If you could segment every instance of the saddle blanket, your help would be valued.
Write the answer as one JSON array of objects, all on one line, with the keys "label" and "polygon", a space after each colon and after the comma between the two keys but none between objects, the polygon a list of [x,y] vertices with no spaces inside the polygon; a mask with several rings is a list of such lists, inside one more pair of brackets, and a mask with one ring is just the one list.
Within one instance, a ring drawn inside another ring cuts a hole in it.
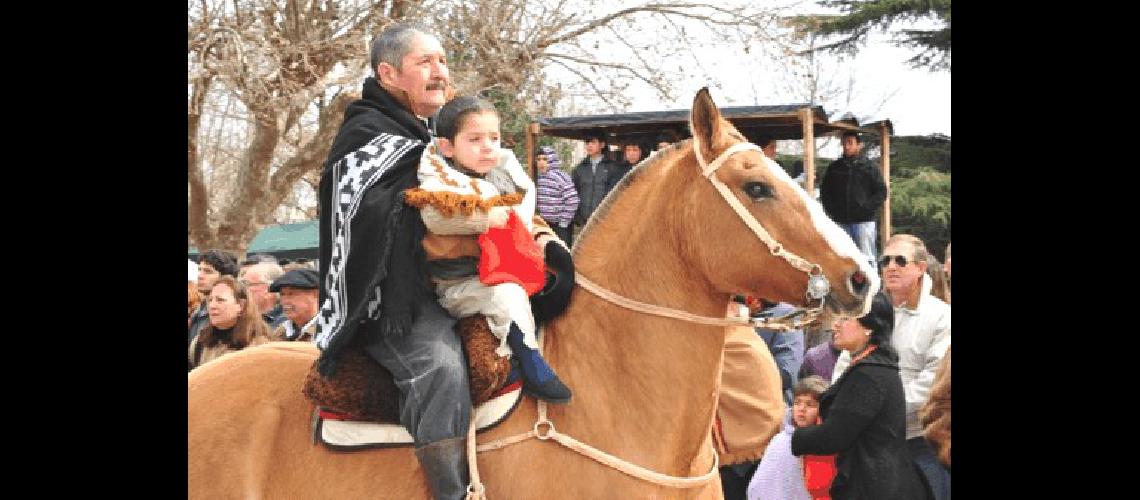
[{"label": "saddle blanket", "polygon": [[[350,451],[367,449],[412,446],[415,440],[403,425],[354,420],[352,416],[325,407],[315,406],[313,418],[313,443],[319,442],[336,451]],[[492,428],[506,419],[514,410],[521,399],[521,379],[504,387],[492,395],[490,399],[474,408],[472,414],[478,432]]]}]

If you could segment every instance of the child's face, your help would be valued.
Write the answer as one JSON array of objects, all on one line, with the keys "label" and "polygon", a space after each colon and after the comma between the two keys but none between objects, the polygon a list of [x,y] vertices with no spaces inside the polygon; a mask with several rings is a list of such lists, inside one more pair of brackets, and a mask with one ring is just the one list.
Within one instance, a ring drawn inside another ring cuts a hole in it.
[{"label": "child's face", "polygon": [[793,409],[792,418],[794,426],[798,428],[817,424],[819,412],[819,404],[815,397],[809,394],[803,394],[795,397],[793,401]]},{"label": "child's face", "polygon": [[499,120],[495,113],[483,112],[465,116],[454,141],[441,137],[439,141],[441,155],[452,159],[459,165],[471,171],[482,174],[488,172],[498,164],[500,159],[499,155],[500,143]]}]

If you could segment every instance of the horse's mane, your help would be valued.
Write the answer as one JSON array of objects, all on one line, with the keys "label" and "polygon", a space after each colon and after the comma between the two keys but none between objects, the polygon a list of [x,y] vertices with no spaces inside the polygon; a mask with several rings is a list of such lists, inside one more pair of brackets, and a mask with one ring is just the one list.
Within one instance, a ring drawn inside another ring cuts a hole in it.
[{"label": "horse's mane", "polygon": [[592,228],[607,216],[613,201],[621,195],[631,183],[635,182],[642,173],[663,164],[662,168],[666,168],[676,162],[683,147],[690,143],[692,139],[686,139],[654,152],[644,160],[639,163],[623,177],[603,199],[579,235],[575,246],[588,239]]}]

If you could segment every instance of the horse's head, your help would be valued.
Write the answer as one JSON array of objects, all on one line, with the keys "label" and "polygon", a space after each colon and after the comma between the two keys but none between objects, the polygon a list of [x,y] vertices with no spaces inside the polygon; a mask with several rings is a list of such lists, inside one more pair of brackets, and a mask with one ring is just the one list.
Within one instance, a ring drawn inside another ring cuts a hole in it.
[{"label": "horse's head", "polygon": [[[870,298],[879,288],[878,276],[847,234],[825,214],[820,204],[809,196],[781,167],[744,138],[731,123],[724,119],[705,88],[695,96],[690,118],[693,154],[684,156],[674,168],[691,169],[697,179],[685,192],[683,224],[687,226],[689,262],[700,269],[716,289],[728,293],[745,293],[770,300],[808,306],[807,290],[810,274],[823,274],[830,287],[825,300],[830,312],[850,316],[864,315],[870,304]],[[739,213],[727,199],[734,198],[739,202]]]}]

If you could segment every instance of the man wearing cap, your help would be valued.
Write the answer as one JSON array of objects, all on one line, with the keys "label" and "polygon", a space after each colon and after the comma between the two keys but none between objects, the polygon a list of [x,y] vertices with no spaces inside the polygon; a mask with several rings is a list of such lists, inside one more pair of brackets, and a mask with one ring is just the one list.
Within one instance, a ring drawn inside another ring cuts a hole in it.
[{"label": "man wearing cap", "polygon": [[316,319],[318,308],[319,285],[317,272],[310,269],[295,269],[285,273],[273,282],[269,288],[270,292],[280,294],[280,304],[286,320],[274,329],[270,340],[281,341],[312,341],[316,330]]}]

